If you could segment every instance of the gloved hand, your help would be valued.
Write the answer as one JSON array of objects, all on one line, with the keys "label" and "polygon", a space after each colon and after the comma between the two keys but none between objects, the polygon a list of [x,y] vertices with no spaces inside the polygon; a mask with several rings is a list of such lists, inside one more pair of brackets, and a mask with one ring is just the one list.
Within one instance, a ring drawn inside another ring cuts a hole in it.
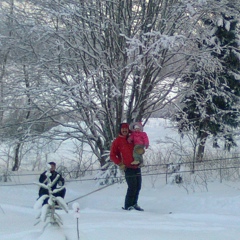
[{"label": "gloved hand", "polygon": [[120,170],[124,171],[125,169],[125,165],[122,163],[121,163],[118,165]]},{"label": "gloved hand", "polygon": [[58,185],[61,186],[63,186],[64,185],[62,181],[58,181]]}]

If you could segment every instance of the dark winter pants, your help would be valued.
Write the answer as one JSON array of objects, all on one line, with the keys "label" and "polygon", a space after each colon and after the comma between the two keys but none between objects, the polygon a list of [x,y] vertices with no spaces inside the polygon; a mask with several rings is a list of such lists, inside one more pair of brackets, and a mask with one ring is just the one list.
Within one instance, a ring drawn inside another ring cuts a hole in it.
[{"label": "dark winter pants", "polygon": [[125,209],[128,209],[129,207],[134,205],[137,204],[139,193],[141,188],[142,178],[141,173],[141,169],[139,168],[135,169],[127,168],[125,171],[125,176],[128,187],[126,196],[125,201]]}]

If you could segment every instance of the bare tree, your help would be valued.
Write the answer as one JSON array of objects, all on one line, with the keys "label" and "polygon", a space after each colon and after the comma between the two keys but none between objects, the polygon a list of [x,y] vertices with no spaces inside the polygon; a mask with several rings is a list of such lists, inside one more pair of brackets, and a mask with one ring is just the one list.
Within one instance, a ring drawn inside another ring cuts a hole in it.
[{"label": "bare tree", "polygon": [[2,55],[0,82],[1,80],[1,98],[0,102],[1,114],[1,124],[0,133],[2,141],[11,140],[11,147],[14,143],[13,163],[12,170],[14,171],[18,170],[21,162],[21,149],[25,142],[32,141],[33,138],[48,129],[50,119],[48,119],[39,112],[36,107],[33,100],[40,102],[37,87],[45,77],[41,73],[38,65],[36,65],[36,55],[33,50],[34,40],[38,35],[33,31],[35,26],[32,21],[32,17],[30,13],[29,6],[25,3],[21,5],[22,3],[12,0],[1,2],[1,22],[2,34],[0,39],[1,43],[1,50],[0,54]]},{"label": "bare tree", "polygon": [[[24,141],[46,130],[45,125],[52,126],[51,122],[65,126],[69,130],[54,131],[51,137],[64,139],[73,138],[88,143],[102,166],[107,159],[105,153],[110,148],[111,142],[118,132],[118,127],[121,121],[142,121],[144,125],[151,114],[162,109],[176,98],[180,86],[179,79],[184,71],[188,71],[187,67],[190,60],[198,54],[196,43],[196,28],[200,26],[199,21],[201,15],[211,6],[207,1],[151,0],[147,1],[133,0],[115,0],[111,1],[99,0],[82,1],[78,0],[38,0],[19,1],[15,7],[16,15],[14,34],[19,37],[14,39],[14,47],[11,51],[12,61],[15,67],[14,78],[22,76],[17,89],[8,92],[5,99],[11,96],[14,112],[19,112],[24,121],[18,123],[23,128]],[[20,98],[24,103],[24,107],[16,103]],[[40,131],[35,131],[40,126],[44,128]],[[14,81],[10,81],[11,87]]]},{"label": "bare tree", "polygon": [[[152,112],[157,111],[172,100],[175,96],[170,94],[176,85],[179,74],[184,68],[185,55],[181,56],[185,35],[173,35],[181,31],[180,25],[175,22],[185,19],[185,8],[180,9],[178,15],[174,12],[179,6],[176,1],[164,1],[154,0],[149,2],[135,1],[58,1],[54,2],[50,1],[38,2],[41,7],[36,16],[43,16],[39,20],[41,26],[39,30],[46,40],[35,52],[41,60],[42,66],[48,79],[50,88],[45,93],[48,97],[41,100],[41,105],[36,103],[40,111],[57,123],[66,126],[70,127],[74,130],[65,134],[66,136],[86,140],[103,166],[105,162],[104,152],[109,149],[112,139],[116,136],[120,122],[136,120],[146,122]],[[57,113],[61,113],[61,118]]]}]

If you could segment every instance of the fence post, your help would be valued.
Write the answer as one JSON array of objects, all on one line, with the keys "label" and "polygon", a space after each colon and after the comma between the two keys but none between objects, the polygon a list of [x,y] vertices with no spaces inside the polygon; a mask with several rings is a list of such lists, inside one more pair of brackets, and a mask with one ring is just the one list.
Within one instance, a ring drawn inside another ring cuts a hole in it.
[{"label": "fence post", "polygon": [[220,161],[220,183],[222,183],[222,167],[221,164],[222,166],[222,161]]},{"label": "fence post", "polygon": [[168,178],[168,174],[169,164],[166,164],[167,169],[166,172],[166,177],[165,176],[166,180],[166,185],[168,183],[168,179],[167,178]]}]

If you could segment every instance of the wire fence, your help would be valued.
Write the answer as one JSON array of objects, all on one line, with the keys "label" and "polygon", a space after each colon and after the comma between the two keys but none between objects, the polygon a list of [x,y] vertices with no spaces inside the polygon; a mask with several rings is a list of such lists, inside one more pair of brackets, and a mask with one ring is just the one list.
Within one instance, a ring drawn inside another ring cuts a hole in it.
[{"label": "wire fence", "polygon": [[[209,172],[213,173],[214,171],[219,177],[221,183],[223,179],[229,179],[231,178],[240,179],[240,157],[231,157],[227,158],[206,159],[200,162],[190,161],[185,162],[183,161],[179,161],[176,163],[172,162],[168,163],[148,164],[142,167],[142,177],[153,176],[164,176],[166,180],[166,185],[169,181],[169,177],[174,178],[174,180],[178,183],[176,180],[176,177],[180,177],[181,182],[184,178],[184,175],[189,174],[209,173]],[[94,174],[94,172],[103,172],[107,169],[97,168],[95,169],[78,170],[64,171],[59,172],[65,177],[68,177],[65,182],[92,181],[97,181],[104,180],[104,177],[98,177],[86,178],[86,173],[90,172],[90,175]],[[25,176],[39,176],[39,173],[21,173],[9,172],[9,179],[15,177],[19,178]],[[8,182],[0,184],[0,187],[23,186],[32,185],[36,185],[36,183],[9,183],[10,179]],[[111,182],[119,182],[124,176],[111,176]],[[75,178],[70,178],[71,174],[74,175],[73,172],[81,172],[82,176]],[[4,175],[0,175],[0,179],[3,179]]]},{"label": "wire fence", "polygon": [[[149,164],[143,166],[142,168],[157,167],[167,167],[171,165],[190,165],[192,164],[201,165],[205,164],[209,162],[223,161],[230,160],[235,160],[239,159],[239,164],[240,162],[240,156],[239,157],[235,156],[237,157],[220,158],[210,159],[205,159],[202,161],[181,161],[165,163]],[[61,173],[67,173],[71,172],[72,173],[76,172],[80,172],[84,173],[89,172],[103,171],[106,169],[100,168],[96,168],[94,169],[82,169],[66,171],[61,171]],[[34,176],[39,175],[39,171],[38,173],[20,173],[12,172],[11,170],[12,175],[15,176]],[[64,167],[65,169],[67,168],[65,167]],[[240,153],[238,154],[240,155]],[[0,175],[1,177],[1,173]]]}]

